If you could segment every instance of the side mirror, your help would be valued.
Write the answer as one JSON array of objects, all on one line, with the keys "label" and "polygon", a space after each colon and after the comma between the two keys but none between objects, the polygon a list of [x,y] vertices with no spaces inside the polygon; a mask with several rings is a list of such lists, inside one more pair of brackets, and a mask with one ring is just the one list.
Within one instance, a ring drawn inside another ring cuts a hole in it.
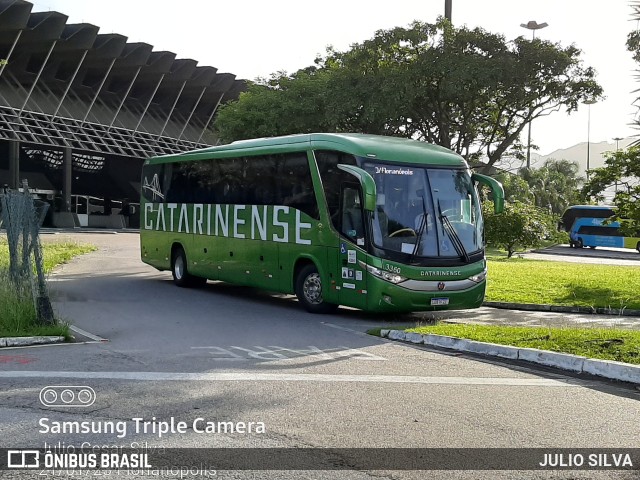
[{"label": "side mirror", "polygon": [[367,172],[359,167],[342,164],[338,164],[338,168],[356,177],[361,186],[364,196],[364,209],[373,212],[376,208],[376,186],[373,177]]},{"label": "side mirror", "polygon": [[494,179],[488,176],[483,175],[476,173],[472,173],[472,180],[487,186],[492,190],[492,197],[494,205],[494,209],[495,213],[499,213],[503,212],[504,208],[504,190],[501,183]]}]

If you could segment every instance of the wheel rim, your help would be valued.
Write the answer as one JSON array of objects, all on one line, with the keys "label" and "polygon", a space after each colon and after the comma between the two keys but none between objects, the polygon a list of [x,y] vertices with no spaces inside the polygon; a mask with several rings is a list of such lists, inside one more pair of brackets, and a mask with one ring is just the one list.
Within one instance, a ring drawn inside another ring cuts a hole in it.
[{"label": "wheel rim", "polygon": [[181,255],[179,255],[175,258],[174,263],[174,269],[175,277],[179,280],[183,279],[184,271],[184,263],[183,259]]},{"label": "wheel rim", "polygon": [[306,277],[303,286],[303,293],[306,300],[311,304],[317,305],[322,303],[322,287],[320,275],[317,273],[312,273]]}]

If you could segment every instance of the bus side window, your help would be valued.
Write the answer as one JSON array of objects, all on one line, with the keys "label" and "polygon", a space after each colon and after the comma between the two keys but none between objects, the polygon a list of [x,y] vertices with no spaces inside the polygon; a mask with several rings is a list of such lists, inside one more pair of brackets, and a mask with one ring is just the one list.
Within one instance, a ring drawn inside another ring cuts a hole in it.
[{"label": "bus side window", "polygon": [[338,232],[342,232],[341,224],[342,220],[340,216],[341,188],[344,181],[353,180],[351,176],[337,167],[338,164],[356,165],[356,159],[351,155],[335,151],[315,151],[314,154],[318,167],[326,200],[329,217],[333,226]]},{"label": "bus side window", "polygon": [[225,158],[217,161],[219,168],[219,176],[215,183],[214,191],[216,203],[223,204],[232,204],[237,203],[241,194],[240,188],[242,177],[242,165],[244,160],[241,158]]},{"label": "bus side window", "polygon": [[279,188],[276,204],[288,206],[299,210],[313,218],[319,219],[318,207],[314,191],[312,179],[306,152],[302,152],[283,155],[278,155],[278,167],[277,176]]},{"label": "bus side window", "polygon": [[245,168],[241,183],[244,187],[244,195],[242,201],[247,205],[272,205],[275,197],[275,182],[277,181],[276,170],[276,161],[273,156],[268,156],[260,155],[258,156],[250,156],[245,158]]},{"label": "bus side window", "polygon": [[364,224],[361,197],[358,185],[344,185],[342,189],[341,208],[342,215],[341,224],[341,232],[355,242],[359,239],[364,239]]},{"label": "bus side window", "polygon": [[188,203],[192,200],[190,196],[193,189],[191,188],[192,178],[190,174],[191,168],[191,162],[182,162],[174,165],[172,171],[170,184],[166,196],[166,201],[172,203]]}]

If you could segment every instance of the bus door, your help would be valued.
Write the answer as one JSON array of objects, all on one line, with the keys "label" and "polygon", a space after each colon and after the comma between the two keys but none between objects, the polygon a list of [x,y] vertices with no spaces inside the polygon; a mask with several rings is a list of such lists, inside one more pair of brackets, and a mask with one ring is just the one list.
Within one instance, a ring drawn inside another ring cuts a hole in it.
[{"label": "bus door", "polygon": [[365,213],[363,207],[363,196],[360,184],[350,181],[342,183],[340,193],[339,219],[336,226],[340,233],[340,243],[338,251],[338,269],[336,283],[339,288],[339,303],[359,308],[366,308],[367,294],[367,279],[365,266],[367,261],[365,248],[366,242]]}]

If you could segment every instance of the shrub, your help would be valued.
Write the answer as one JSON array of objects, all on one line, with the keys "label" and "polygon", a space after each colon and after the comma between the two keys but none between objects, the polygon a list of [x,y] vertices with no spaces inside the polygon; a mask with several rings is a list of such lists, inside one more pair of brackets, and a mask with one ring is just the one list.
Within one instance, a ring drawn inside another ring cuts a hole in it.
[{"label": "shrub", "polygon": [[505,210],[500,214],[494,214],[492,202],[487,202],[483,205],[485,224],[485,238],[488,245],[507,250],[509,259],[517,249],[525,249],[540,246],[543,240],[550,238],[555,230],[551,228],[553,221],[552,217],[543,210],[532,205],[515,201],[510,203],[505,203]]}]

